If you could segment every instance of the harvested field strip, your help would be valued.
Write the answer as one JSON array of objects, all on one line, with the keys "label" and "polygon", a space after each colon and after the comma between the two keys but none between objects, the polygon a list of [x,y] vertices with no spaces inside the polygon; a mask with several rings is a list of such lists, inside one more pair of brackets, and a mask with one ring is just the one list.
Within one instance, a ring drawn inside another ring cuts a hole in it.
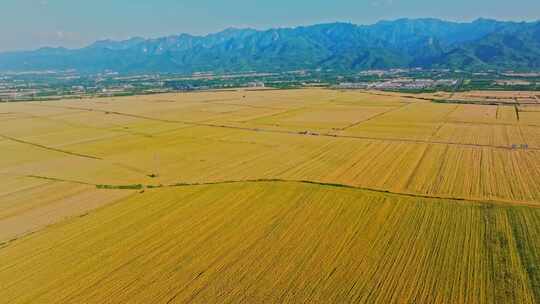
[{"label": "harvested field strip", "polygon": [[48,150],[56,152],[70,155],[75,156],[92,159],[99,160],[101,160],[101,158],[89,155],[82,154],[68,151],[39,144],[30,142],[23,140],[15,138],[0,134],[0,137],[4,139],[19,143],[33,146],[41,149]]},{"label": "harvested field strip", "polygon": [[256,184],[212,185],[150,190],[93,212],[84,217],[75,218],[13,242],[0,249],[0,297],[8,303],[149,303],[227,303],[231,302],[274,303],[389,303],[396,302],[421,303],[535,303],[538,268],[528,266],[538,264],[540,210],[524,207],[500,207],[482,204],[398,196],[310,184],[265,182]]}]

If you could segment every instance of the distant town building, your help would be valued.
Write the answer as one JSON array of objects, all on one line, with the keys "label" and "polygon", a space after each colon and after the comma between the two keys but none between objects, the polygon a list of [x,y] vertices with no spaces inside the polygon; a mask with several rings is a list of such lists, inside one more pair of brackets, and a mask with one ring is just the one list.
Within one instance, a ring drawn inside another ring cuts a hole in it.
[{"label": "distant town building", "polygon": [[258,81],[256,82],[251,82],[247,83],[247,87],[254,88],[263,88],[265,87],[265,83],[263,82]]},{"label": "distant town building", "polygon": [[442,79],[438,80],[426,79],[398,78],[395,79],[372,82],[344,83],[341,83],[336,87],[342,89],[376,89],[380,90],[409,89],[425,89],[439,87],[447,87],[456,85],[458,81],[453,79]]}]

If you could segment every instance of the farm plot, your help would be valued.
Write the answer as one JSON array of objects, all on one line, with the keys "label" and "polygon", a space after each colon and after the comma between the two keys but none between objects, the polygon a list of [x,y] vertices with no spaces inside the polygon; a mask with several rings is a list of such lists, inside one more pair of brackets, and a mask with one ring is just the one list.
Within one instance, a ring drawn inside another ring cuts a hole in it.
[{"label": "farm plot", "polygon": [[[521,126],[520,128],[523,135],[526,141],[526,144],[533,148],[540,148],[540,126]],[[540,120],[540,115],[539,118]]]},{"label": "farm plot", "polygon": [[497,111],[497,120],[508,123],[516,123],[519,121],[519,117],[520,115],[518,107],[512,106],[498,106]]},{"label": "farm plot", "polygon": [[342,106],[331,105],[299,109],[275,115],[272,115],[249,121],[248,123],[263,126],[272,126],[295,130],[315,130],[322,131],[343,130],[354,126],[357,124],[377,116],[394,109],[396,107],[364,106]]},{"label": "farm plot", "polygon": [[[501,111],[499,106],[491,105],[459,105],[456,110],[452,114],[448,116],[447,121],[459,123],[459,122],[470,123],[495,123],[498,119],[498,115],[499,111]],[[508,106],[503,106],[501,107],[505,108]]]},{"label": "farm plot", "polygon": [[372,92],[358,91],[352,90],[350,91],[339,91],[332,100],[332,102],[344,105],[378,106],[391,106],[389,107],[399,106],[405,103],[417,102],[417,100],[402,96],[401,94],[385,92]]},{"label": "farm plot", "polygon": [[[29,110],[36,117],[23,120],[4,130],[10,137],[0,142],[7,157],[0,160],[0,173],[22,176],[34,175],[97,185],[150,185],[267,178],[283,178],[299,180],[313,180],[395,191],[430,188],[430,195],[451,195],[447,190],[440,192],[430,179],[416,181],[421,184],[412,185],[412,175],[429,176],[430,165],[421,164],[428,147],[445,150],[448,146],[460,153],[468,153],[483,148],[509,150],[513,144],[528,144],[534,156],[539,136],[533,126],[497,122],[497,107],[486,106],[439,104],[422,101],[405,103],[399,97],[372,95],[363,93],[316,90],[293,91],[197,93],[193,94],[142,96],[115,100],[101,99],[78,102],[63,101],[9,105],[11,111],[22,113]],[[276,116],[269,120],[292,119],[295,131],[281,127],[261,128],[249,122],[241,123],[232,120],[268,114],[268,107],[290,112],[292,116]],[[201,124],[175,122],[175,112],[170,112],[173,121],[161,121],[159,113],[184,110],[183,116],[189,116],[191,109],[201,110],[226,115]],[[523,196],[501,191],[497,197],[511,201],[515,195],[520,201],[538,197],[522,178],[516,179],[511,175],[503,175],[499,183],[503,185],[514,185]],[[459,159],[455,170],[447,179],[460,179],[468,174],[468,167],[488,172],[489,168],[478,167],[472,157],[469,162]],[[511,163],[519,167],[538,166],[537,157],[517,157]],[[333,128],[347,125],[339,120],[342,116],[345,122],[360,121],[350,128],[328,132],[316,131],[317,127]],[[459,197],[491,198],[481,191],[459,192]],[[248,103],[258,108],[237,107],[245,97]],[[438,164],[446,160],[442,153],[430,161]],[[222,99],[230,99],[231,106],[220,104]],[[299,110],[302,98],[311,98]],[[233,112],[223,114],[224,106]],[[93,111],[76,110],[85,107]],[[500,151],[504,156],[512,151]],[[268,93],[268,103],[263,97]],[[55,115],[44,119],[40,116]]]},{"label": "farm plot", "polygon": [[395,110],[384,114],[373,119],[357,125],[346,130],[343,134],[347,135],[377,138],[400,139],[409,140],[429,140],[448,116],[452,114],[456,109],[456,105],[437,104],[425,102],[420,102],[416,103],[411,103],[403,105]]},{"label": "farm plot", "polygon": [[11,140],[0,141],[0,148],[3,156],[0,160],[0,178],[7,179],[22,176],[40,176],[92,184],[102,183],[103,184],[129,184],[146,183],[150,178],[142,171],[128,164],[117,163],[111,160],[100,159],[99,157],[83,154],[63,149],[59,149]]},{"label": "farm plot", "polygon": [[[504,171],[512,170],[513,174],[502,174],[496,184],[511,187],[512,191],[501,190],[496,197],[503,200],[533,203],[538,196],[536,188],[526,181],[539,177],[535,168],[540,166],[540,160],[533,141],[523,141],[528,137],[537,138],[537,134],[529,134],[512,125],[500,125],[442,124],[430,140],[418,141],[405,138],[377,139],[351,137],[312,136],[295,133],[266,132],[210,127],[189,127],[149,137],[131,135],[111,140],[95,141],[63,147],[78,154],[99,156],[100,161],[73,158],[73,161],[98,164],[93,170],[80,172],[75,165],[65,170],[52,172],[36,164],[22,168],[33,168],[35,172],[43,171],[45,175],[61,179],[76,180],[94,184],[134,184],[165,185],[177,183],[195,183],[234,180],[248,180],[280,178],[291,180],[309,180],[344,184],[390,191],[425,194],[424,187],[433,189],[426,194],[438,196],[483,199],[494,199],[489,192],[472,189],[454,192],[434,186],[436,179],[431,179],[435,166],[448,163],[450,171],[445,173],[449,183],[460,183],[464,177],[474,173],[477,178],[491,174],[491,168],[477,165],[480,160],[474,157],[446,158],[447,154],[432,152],[449,150],[458,155],[468,155],[481,152],[497,154],[504,158]],[[514,143],[528,143],[531,147],[528,151],[511,150]],[[418,176],[430,176],[426,179],[418,179]]]},{"label": "farm plot", "polygon": [[0,195],[0,243],[8,241],[42,229],[47,226],[71,217],[83,215],[90,211],[128,196],[131,192],[118,190],[100,190],[94,186],[60,182],[35,178],[25,178],[28,180],[22,182],[19,178],[13,191]]},{"label": "farm plot", "polygon": [[80,218],[76,218],[6,245],[0,249],[0,294],[3,300],[12,303],[124,303],[128,302],[193,303],[253,302],[262,303],[341,303],[346,302],[369,303],[408,302],[453,303],[533,303],[539,300],[538,284],[540,277],[537,269],[540,246],[540,211],[532,208],[496,206],[470,202],[416,198],[313,184],[272,182],[252,182],[149,190]]},{"label": "farm plot", "polygon": [[522,103],[526,104],[531,103],[535,103],[535,97],[538,92],[514,91],[474,91],[470,92],[462,92],[456,93],[447,99],[458,101],[467,101],[473,103],[496,104],[509,104]]},{"label": "farm plot", "polygon": [[506,148],[510,148],[514,145],[519,145],[527,143],[526,137],[522,132],[520,126],[516,125],[479,124],[471,123],[461,124],[451,123],[447,123],[439,130],[433,138],[434,141],[489,146]]},{"label": "farm plot", "polygon": [[540,111],[529,111],[525,112],[519,112],[520,120],[521,123],[540,127]]},{"label": "farm plot", "polygon": [[499,149],[481,148],[464,148],[440,145],[442,146],[430,146],[416,169],[408,188],[410,192],[443,196],[453,195],[473,199],[515,201],[525,201],[536,202],[540,201],[540,185],[537,181],[540,177],[539,161],[540,155],[539,151],[512,151]]},{"label": "farm plot", "polygon": [[387,303],[391,302],[444,303],[540,303],[540,211],[540,135],[534,106],[438,104],[390,93],[309,89],[284,91],[237,91],[176,94],[0,105],[0,136],[0,299],[9,303],[57,303],[238,302]]}]

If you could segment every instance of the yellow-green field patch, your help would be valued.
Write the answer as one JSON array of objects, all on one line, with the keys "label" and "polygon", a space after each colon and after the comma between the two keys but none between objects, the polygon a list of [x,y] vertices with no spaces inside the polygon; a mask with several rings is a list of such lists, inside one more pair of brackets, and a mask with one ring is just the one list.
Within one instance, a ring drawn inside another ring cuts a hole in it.
[{"label": "yellow-green field patch", "polygon": [[124,303],[128,302],[195,303],[250,302],[263,303],[333,302],[384,303],[392,302],[449,303],[533,303],[538,297],[538,270],[528,266],[538,264],[540,212],[526,207],[497,207],[488,205],[396,196],[318,185],[264,182],[184,187],[148,191],[84,217],[74,219],[0,248],[0,277],[2,298],[9,303],[43,302],[50,303]]}]

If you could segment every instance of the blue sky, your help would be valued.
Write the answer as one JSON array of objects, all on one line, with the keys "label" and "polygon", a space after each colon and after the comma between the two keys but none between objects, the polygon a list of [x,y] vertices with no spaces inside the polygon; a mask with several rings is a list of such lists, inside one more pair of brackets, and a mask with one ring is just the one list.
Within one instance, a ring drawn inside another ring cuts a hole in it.
[{"label": "blue sky", "polygon": [[417,0],[253,0],[101,0],[0,0],[0,51],[30,49],[47,46],[81,47],[101,38],[124,39],[135,36],[154,37],[180,33],[205,34],[218,31],[229,27],[249,27],[261,29],[273,27],[294,26],[326,22],[341,21],[362,24],[370,24],[378,21],[406,17],[433,17],[458,21],[468,21],[481,17],[509,20],[540,20],[540,0],[455,0],[451,1]]}]

